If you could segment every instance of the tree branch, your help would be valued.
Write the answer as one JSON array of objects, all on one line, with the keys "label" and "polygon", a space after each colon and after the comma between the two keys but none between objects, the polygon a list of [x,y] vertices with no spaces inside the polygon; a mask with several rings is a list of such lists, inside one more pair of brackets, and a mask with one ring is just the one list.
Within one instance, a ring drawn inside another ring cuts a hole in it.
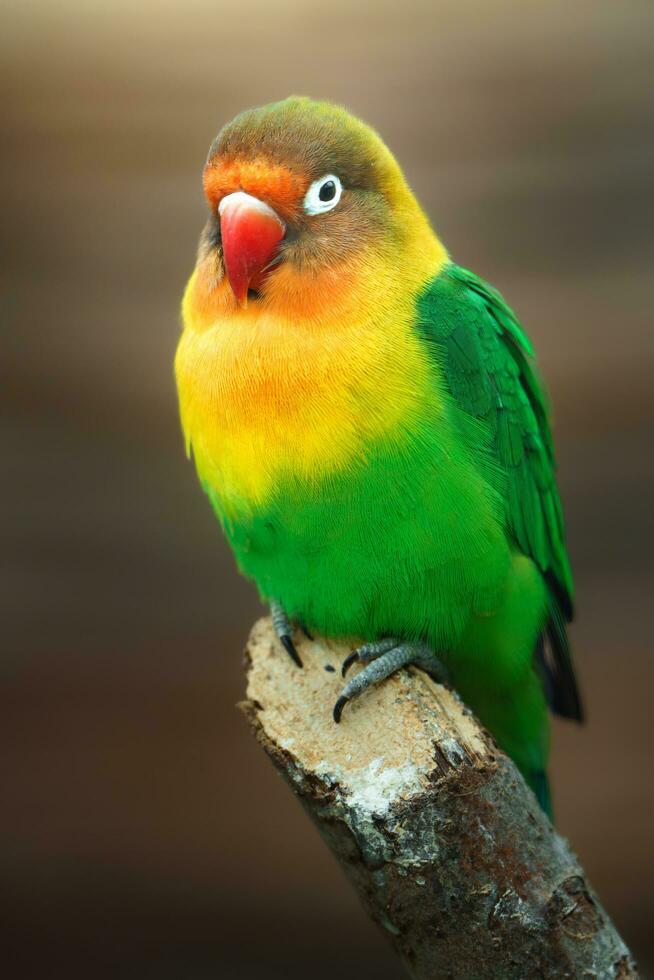
[{"label": "tree branch", "polygon": [[269,619],[256,623],[247,646],[247,700],[243,705],[259,742],[300,799],[373,918],[393,944],[412,978],[498,978],[502,980],[563,977],[630,978],[638,976],[632,957],[593,892],[566,841],[556,833],[511,761],[498,748],[456,696],[417,669],[404,670],[346,707],[341,724],[335,726],[330,712],[341,687],[340,664],[350,649],[326,640],[303,641],[299,649],[305,669],[296,668],[275,637]]}]

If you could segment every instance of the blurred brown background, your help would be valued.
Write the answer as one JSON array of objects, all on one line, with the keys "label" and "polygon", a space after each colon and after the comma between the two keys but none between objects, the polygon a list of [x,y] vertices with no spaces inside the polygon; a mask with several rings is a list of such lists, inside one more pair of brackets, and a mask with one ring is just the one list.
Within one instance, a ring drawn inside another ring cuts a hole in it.
[{"label": "blurred brown background", "polygon": [[654,681],[652,650],[652,262],[654,6],[649,2],[369,2],[147,2],[24,1],[3,4],[0,53],[3,87],[2,156],[3,492],[1,845],[5,977],[264,978],[324,978],[399,978],[399,971],[296,804],[252,741],[234,705],[243,695],[240,652],[258,607],[252,587],[240,579],[182,450],[171,365],[179,327],[178,305],[204,216],[199,174],[211,137],[239,109],[296,92],[343,101],[378,128],[398,155],[454,257],[497,284],[525,319],[555,402],[561,479],[579,595],[574,641],[590,720],[584,730],[556,724],[553,775],[559,821],[647,974],[654,977],[651,717]]}]

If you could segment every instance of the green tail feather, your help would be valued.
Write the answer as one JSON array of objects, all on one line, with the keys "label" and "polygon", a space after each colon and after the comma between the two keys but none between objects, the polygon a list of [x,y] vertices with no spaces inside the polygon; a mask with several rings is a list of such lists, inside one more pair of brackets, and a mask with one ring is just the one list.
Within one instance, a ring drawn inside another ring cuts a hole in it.
[{"label": "green tail feather", "polygon": [[528,781],[537,798],[540,805],[549,818],[553,821],[553,811],[549,780],[547,774],[544,770],[532,772]]}]

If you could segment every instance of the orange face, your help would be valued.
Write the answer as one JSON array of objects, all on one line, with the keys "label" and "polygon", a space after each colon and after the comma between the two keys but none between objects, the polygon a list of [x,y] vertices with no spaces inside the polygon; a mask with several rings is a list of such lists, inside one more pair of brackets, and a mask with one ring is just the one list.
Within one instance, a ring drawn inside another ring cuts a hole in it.
[{"label": "orange face", "polygon": [[[210,214],[200,246],[198,273],[210,292],[220,292],[225,277],[238,307],[255,302],[279,302],[288,305],[297,287],[303,292],[303,301],[311,306],[311,292],[324,301],[327,293],[347,283],[353,268],[365,253],[400,254],[407,232],[407,215],[401,205],[413,200],[395,161],[372,131],[336,107],[292,98],[283,103],[245,113],[223,129],[212,146],[202,177]],[[206,296],[210,306],[220,301],[219,296]]]},{"label": "orange face", "polygon": [[405,181],[400,168],[376,133],[339,107],[293,97],[283,102],[244,112],[223,129],[211,146],[202,179],[210,214],[201,239],[191,298],[197,324],[208,323],[231,311],[242,311],[248,306],[297,318],[349,317],[365,303],[378,304],[380,296],[388,300],[389,290],[408,289],[424,278],[424,268],[432,268],[434,234]]},{"label": "orange face", "polygon": [[203,188],[209,205],[212,210],[217,210],[223,198],[233,193],[246,190],[251,195],[273,207],[285,222],[297,218],[303,197],[306,192],[309,182],[308,178],[295,173],[288,167],[264,157],[258,157],[253,159],[232,160],[223,162],[210,160],[203,171]]}]

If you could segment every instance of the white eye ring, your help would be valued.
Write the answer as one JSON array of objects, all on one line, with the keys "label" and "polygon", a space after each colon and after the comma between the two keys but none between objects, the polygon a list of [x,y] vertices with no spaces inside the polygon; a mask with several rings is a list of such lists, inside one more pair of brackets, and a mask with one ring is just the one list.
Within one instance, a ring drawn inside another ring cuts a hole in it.
[{"label": "white eye ring", "polygon": [[[342,193],[342,185],[340,179],[331,173],[313,182],[305,195],[303,204],[305,212],[310,215],[316,215],[330,211],[338,204]],[[333,185],[333,195],[327,199],[322,199],[320,195],[331,192],[332,188],[329,184]]]}]

